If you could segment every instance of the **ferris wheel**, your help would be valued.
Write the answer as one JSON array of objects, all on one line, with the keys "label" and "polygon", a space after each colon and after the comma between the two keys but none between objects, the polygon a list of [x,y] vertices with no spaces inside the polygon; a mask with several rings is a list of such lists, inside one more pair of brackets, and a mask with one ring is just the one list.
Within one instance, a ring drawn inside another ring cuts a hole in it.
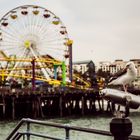
[{"label": "ferris wheel", "polygon": [[[29,5],[24,5],[26,6],[21,6],[13,9],[4,15],[0,20],[0,51],[5,55],[3,56],[8,57],[8,58],[12,56],[17,58],[20,59],[35,58],[37,60],[41,59],[42,57],[46,57],[49,59],[58,61],[62,62],[63,60],[66,64],[69,64],[70,60],[69,54],[69,48],[71,44],[71,42],[68,37],[68,34],[66,28],[60,19],[60,18],[50,11],[44,8],[39,6]],[[42,67],[41,70],[44,75],[46,78],[50,78],[51,72],[48,68],[43,68],[46,63],[42,63],[38,61],[38,65]],[[14,69],[19,66],[23,65],[23,62],[15,62],[13,66],[13,70]],[[13,72],[11,69],[11,73]]]}]

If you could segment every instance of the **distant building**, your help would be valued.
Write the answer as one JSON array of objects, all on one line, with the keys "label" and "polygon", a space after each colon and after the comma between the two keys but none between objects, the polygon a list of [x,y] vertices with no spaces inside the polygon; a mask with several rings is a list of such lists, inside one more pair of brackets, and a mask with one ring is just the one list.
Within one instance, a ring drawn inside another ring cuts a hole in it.
[{"label": "distant building", "polygon": [[138,74],[138,78],[140,78],[140,59],[131,59],[130,61],[134,62],[138,71],[137,70]]},{"label": "distant building", "polygon": [[120,59],[117,59],[119,60],[115,60],[114,62],[107,61],[103,61],[99,62],[99,69],[100,69],[105,72],[111,72],[109,73],[113,74],[124,68],[124,67],[126,63],[126,62]]},{"label": "distant building", "polygon": [[81,61],[73,62],[73,69],[79,71],[77,72],[81,72],[83,74],[87,71],[89,66],[93,67],[94,73],[95,71],[95,65],[92,60],[87,60],[85,61]]},{"label": "distant building", "polygon": [[109,65],[110,67],[111,63],[112,62],[106,61],[102,61],[100,62],[99,63],[99,69],[102,69],[100,70],[107,72],[105,71],[110,71]]}]

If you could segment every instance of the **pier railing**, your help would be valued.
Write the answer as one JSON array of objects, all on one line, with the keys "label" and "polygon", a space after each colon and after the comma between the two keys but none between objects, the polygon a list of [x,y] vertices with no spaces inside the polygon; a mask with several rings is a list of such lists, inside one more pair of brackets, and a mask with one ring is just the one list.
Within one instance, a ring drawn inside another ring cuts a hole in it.
[{"label": "pier railing", "polygon": [[[54,140],[70,140],[70,131],[84,132],[88,133],[101,135],[104,136],[112,136],[112,138],[113,138],[112,134],[108,131],[103,130],[99,130],[91,128],[80,127],[67,125],[55,123],[47,122],[36,120],[31,119],[27,118],[28,119],[22,119],[17,125],[14,129],[9,135],[6,139],[7,140],[18,140],[22,138],[24,139],[22,140],[31,140],[31,136],[42,138],[44,138]],[[40,133],[33,132],[31,129],[31,125],[32,125],[35,124],[41,126],[52,127],[62,129],[66,130],[65,131],[65,136],[62,138],[57,137],[52,135],[47,135]],[[128,137],[128,139],[135,140],[140,140],[140,136],[136,136],[132,135]],[[26,124],[26,126],[25,130],[21,131],[20,129],[23,125],[25,126]],[[115,136],[114,138],[115,140],[119,140],[120,139],[115,139]],[[121,140],[123,140],[122,138]],[[126,138],[125,140],[127,140]]]}]

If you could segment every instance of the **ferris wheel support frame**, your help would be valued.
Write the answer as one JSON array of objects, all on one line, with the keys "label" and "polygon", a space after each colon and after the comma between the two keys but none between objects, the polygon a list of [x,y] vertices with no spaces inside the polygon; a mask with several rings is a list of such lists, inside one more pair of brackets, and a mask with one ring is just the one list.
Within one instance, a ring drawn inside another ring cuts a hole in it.
[{"label": "ferris wheel support frame", "polygon": [[35,59],[33,59],[31,63],[32,63],[32,91],[35,91]]},{"label": "ferris wheel support frame", "polygon": [[[13,74],[15,68],[19,65],[20,61],[17,61],[14,66],[10,73],[10,75]],[[9,80],[10,79],[9,75],[6,79],[7,80]],[[26,50],[27,49],[24,49],[23,56],[24,54]]]},{"label": "ferris wheel support frame", "polygon": [[73,66],[72,62],[73,64],[72,57],[72,44],[69,44],[69,78],[72,84],[73,78],[73,69],[72,64]]}]

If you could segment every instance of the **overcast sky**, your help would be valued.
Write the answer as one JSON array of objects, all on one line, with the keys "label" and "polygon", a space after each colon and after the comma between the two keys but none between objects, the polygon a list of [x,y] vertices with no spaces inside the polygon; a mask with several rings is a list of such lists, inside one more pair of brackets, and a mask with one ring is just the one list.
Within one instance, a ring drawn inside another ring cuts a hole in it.
[{"label": "overcast sky", "polygon": [[140,59],[140,0],[0,0],[0,17],[2,17],[5,13],[18,6],[23,5],[29,4],[38,5],[43,7],[51,11],[59,17],[67,28],[68,33],[70,38],[74,41],[73,48],[73,61],[86,60],[93,60],[94,62],[103,61],[113,61],[116,59],[121,59],[125,60],[134,59]]}]

